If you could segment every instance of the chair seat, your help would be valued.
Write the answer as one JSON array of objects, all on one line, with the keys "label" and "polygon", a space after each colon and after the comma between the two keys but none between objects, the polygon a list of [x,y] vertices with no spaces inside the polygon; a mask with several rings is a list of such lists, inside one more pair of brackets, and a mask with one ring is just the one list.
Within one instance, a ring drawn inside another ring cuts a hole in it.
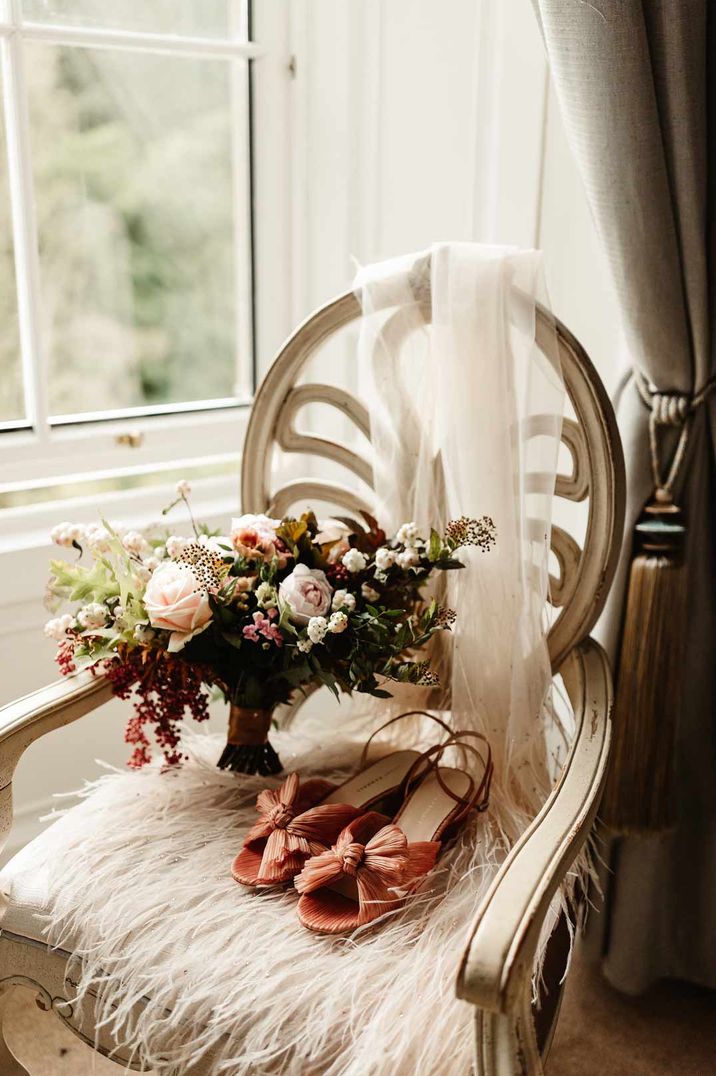
[{"label": "chair seat", "polygon": [[[456,845],[444,856],[420,904],[359,935],[354,942],[308,934],[296,920],[294,891],[254,892],[236,884],[230,876],[231,861],[254,814],[255,793],[267,780],[226,774],[216,769],[217,743],[203,736],[203,745],[177,775],[147,772],[106,776],[86,800],[70,810],[22,850],[0,871],[0,886],[10,900],[0,928],[17,939],[46,944],[48,917],[63,921],[52,937],[61,950],[88,955],[94,977],[79,981],[91,995],[109,986],[100,1020],[121,1008],[144,1013],[127,1038],[117,1037],[126,1052],[149,1040],[149,1063],[160,1054],[175,1059],[218,1057],[207,1071],[257,1074],[278,1071],[376,1073],[447,1071],[446,1050],[459,1072],[469,1068],[473,1033],[471,1007],[454,998],[455,977],[475,905],[497,870],[498,860],[488,817],[475,818]],[[333,743],[322,753],[313,746],[310,760],[284,736],[276,741],[286,768],[340,777]],[[435,1031],[427,1045],[420,1030],[430,1024]],[[290,1064],[281,1069],[284,1052],[292,1053]]]},{"label": "chair seat", "polygon": [[50,897],[49,874],[55,844],[58,833],[75,822],[70,813],[47,828],[12,857],[0,872],[0,892],[4,892],[9,898],[9,904],[1,922],[1,930],[39,942],[46,941],[42,927],[51,908]]}]

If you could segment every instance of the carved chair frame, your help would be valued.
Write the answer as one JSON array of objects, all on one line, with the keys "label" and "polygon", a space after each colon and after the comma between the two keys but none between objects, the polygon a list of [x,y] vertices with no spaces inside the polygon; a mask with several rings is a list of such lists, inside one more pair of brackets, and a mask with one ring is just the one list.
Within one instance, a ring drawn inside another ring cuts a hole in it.
[{"label": "carved chair frame", "polygon": [[[611,728],[612,683],[607,658],[589,634],[601,611],[617,564],[624,518],[625,482],[621,444],[609,398],[585,351],[564,325],[540,308],[535,339],[545,350],[555,331],[563,375],[576,418],[564,420],[562,438],[571,459],[571,473],[559,476],[554,495],[576,502],[589,500],[583,549],[567,531],[553,527],[552,544],[560,575],[552,579],[550,601],[557,611],[548,639],[553,670],[561,674],[575,716],[575,734],[561,773],[546,803],[506,858],[467,932],[464,954],[456,975],[456,993],[475,1007],[475,1071],[482,1076],[541,1076],[558,1014],[559,989],[554,984],[551,1021],[538,1032],[532,994],[532,974],[537,944],[554,896],[588,836],[596,814],[607,765]],[[339,409],[369,438],[370,424],[367,408],[351,394],[333,385],[298,383],[307,361],[326,340],[360,314],[359,304],[349,291],[317,311],[299,327],[280,350],[256,395],[245,443],[242,476],[243,511],[283,511],[295,503],[329,502],[352,512],[371,505],[349,487],[308,477],[273,490],[270,485],[273,450],[307,455],[341,464],[371,488],[371,466],[348,446],[299,431],[296,420],[299,409],[316,401]],[[0,710],[0,838],[4,844],[12,823],[12,779],[19,758],[33,741],[96,710],[112,696],[107,681],[81,673],[30,694]],[[30,939],[0,931],[0,994],[19,984],[34,986],[40,1006],[53,1012],[92,1047],[126,1066],[127,1060],[103,1032],[98,1037],[85,1010],[84,1025],[71,1007],[72,985],[67,979],[68,953],[52,951]],[[7,1076],[22,1076],[25,1072],[0,1035],[0,1070]],[[424,280],[416,283],[424,318],[430,319],[430,303]]]}]

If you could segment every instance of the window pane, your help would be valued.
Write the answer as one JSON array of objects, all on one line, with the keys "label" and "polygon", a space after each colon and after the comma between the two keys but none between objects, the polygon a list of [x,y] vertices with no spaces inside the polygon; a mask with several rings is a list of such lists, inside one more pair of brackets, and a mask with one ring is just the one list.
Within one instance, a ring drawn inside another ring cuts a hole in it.
[{"label": "window pane", "polygon": [[231,397],[236,383],[235,274],[229,113],[231,64],[216,61],[26,44],[32,150],[39,233],[42,303],[50,369],[50,410],[53,415]]},{"label": "window pane", "polygon": [[237,0],[23,0],[23,15],[26,20],[157,33],[166,33],[207,37],[226,36],[229,29],[229,14]]},{"label": "window pane", "polygon": [[22,420],[25,416],[17,311],[17,301],[9,193],[7,152],[3,111],[0,107],[0,325],[3,329],[0,333],[0,423]]}]

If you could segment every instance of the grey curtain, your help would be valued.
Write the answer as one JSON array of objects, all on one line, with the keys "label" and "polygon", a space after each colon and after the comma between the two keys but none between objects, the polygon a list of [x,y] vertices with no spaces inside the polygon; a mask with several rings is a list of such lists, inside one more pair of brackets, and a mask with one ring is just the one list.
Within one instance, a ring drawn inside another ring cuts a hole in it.
[{"label": "grey curtain", "polygon": [[[716,13],[705,0],[533,0],[544,38],[553,80],[568,136],[583,179],[594,220],[609,261],[617,291],[630,358],[661,392],[693,393],[708,382],[715,370],[713,321],[716,316],[714,231],[716,160],[714,124],[716,116]],[[606,976],[622,991],[637,993],[661,977],[678,977],[716,988],[716,484],[714,469],[716,400],[712,394],[693,417],[687,457],[676,492],[688,522],[689,612],[683,687],[676,746],[678,826],[667,834],[612,841],[605,907],[598,921]],[[631,380],[622,389],[616,406],[627,458],[628,480],[627,526],[621,568],[599,632],[613,655],[617,646],[634,521],[653,489],[648,448],[648,411]]]}]

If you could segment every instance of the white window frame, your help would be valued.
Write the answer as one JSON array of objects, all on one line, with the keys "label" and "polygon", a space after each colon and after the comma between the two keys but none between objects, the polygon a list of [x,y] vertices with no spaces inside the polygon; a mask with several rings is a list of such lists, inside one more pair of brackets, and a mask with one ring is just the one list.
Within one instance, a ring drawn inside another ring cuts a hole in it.
[{"label": "white window frame", "polygon": [[[154,473],[185,463],[225,462],[234,456],[238,462],[248,410],[255,386],[256,359],[253,336],[253,291],[251,245],[245,238],[252,235],[251,126],[246,101],[251,101],[249,62],[266,53],[266,48],[249,39],[249,0],[228,0],[236,36],[218,39],[23,21],[20,0],[8,0],[0,15],[0,51],[17,292],[19,329],[27,426],[0,433],[0,487],[7,489],[55,480],[64,482],[131,473]],[[231,63],[233,100],[241,106],[232,108],[232,164],[237,245],[237,353],[244,358],[235,398],[130,410],[112,414],[69,416],[50,423],[47,396],[47,361],[42,332],[38,243],[24,66],[23,41],[221,60]],[[0,511],[0,532],[12,544],[32,544],[38,533],[57,517],[61,507],[56,502]],[[220,490],[236,500],[237,475],[223,481],[209,480],[206,492],[213,505]],[[264,18],[268,39],[282,36],[280,28]],[[95,515],[102,497],[93,496],[91,502]],[[131,512],[136,494],[124,495]],[[80,497],[71,506],[80,511],[84,504]],[[108,501],[124,500],[112,495]]]}]

